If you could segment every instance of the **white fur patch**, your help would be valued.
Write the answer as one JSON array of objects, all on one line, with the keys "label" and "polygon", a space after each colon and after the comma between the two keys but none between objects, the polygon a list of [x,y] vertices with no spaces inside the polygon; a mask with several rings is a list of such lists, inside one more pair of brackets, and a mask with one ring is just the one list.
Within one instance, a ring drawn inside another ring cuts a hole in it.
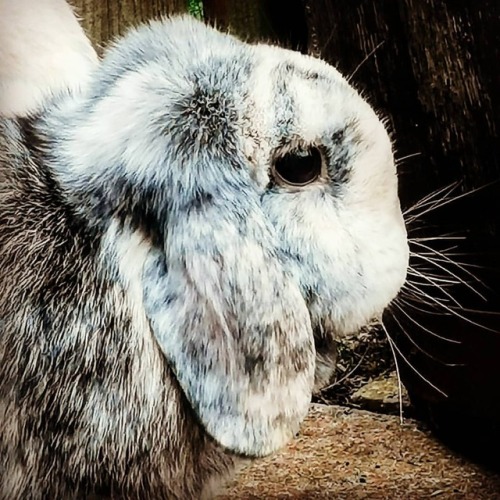
[{"label": "white fur patch", "polygon": [[83,89],[88,82],[90,74],[97,64],[98,60],[96,53],[78,23],[72,10],[64,0],[0,0],[0,114],[6,116],[22,116],[38,111],[47,99],[52,95],[62,91]]},{"label": "white fur patch", "polygon": [[[144,263],[150,250],[150,244],[140,231],[133,231],[119,228],[118,223],[112,222],[102,242],[101,258],[107,269],[112,268],[112,272],[118,272],[119,283],[113,289],[112,300],[117,303],[109,305],[118,309],[124,309],[131,313],[130,331],[123,333],[130,337],[126,341],[134,344],[137,351],[137,355],[131,367],[135,374],[134,379],[143,386],[143,393],[152,402],[158,398],[163,384],[161,374],[160,354],[156,347],[144,309],[143,302],[143,286],[141,280]],[[150,408],[145,405],[143,412]]]}]

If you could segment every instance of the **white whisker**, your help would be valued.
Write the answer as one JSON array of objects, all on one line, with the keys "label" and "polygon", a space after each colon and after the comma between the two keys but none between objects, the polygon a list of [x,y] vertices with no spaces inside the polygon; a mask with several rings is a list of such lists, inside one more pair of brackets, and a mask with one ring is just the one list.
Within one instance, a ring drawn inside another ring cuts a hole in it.
[{"label": "white whisker", "polygon": [[455,344],[461,344],[462,342],[458,340],[448,338],[438,334],[419,323],[410,315],[406,312],[402,306],[395,301],[394,303],[403,314],[413,323],[421,329],[426,332],[432,336],[444,341]]},{"label": "white whisker", "polygon": [[[478,188],[473,189],[450,198],[446,198],[444,197],[435,204],[433,204],[428,208],[417,214],[409,218],[410,219],[406,221],[411,223],[411,219],[419,218],[428,213],[443,207],[453,202],[455,202],[463,198],[472,195],[500,181],[495,180]],[[457,182],[456,186],[460,185]],[[404,212],[403,215],[404,215],[408,212]],[[451,194],[452,190],[451,192],[446,194]]]},{"label": "white whisker", "polygon": [[[402,212],[407,222],[406,216],[419,209],[427,207],[434,204],[439,203],[448,196],[459,186],[460,182],[456,182],[449,185],[439,189],[425,196],[418,201],[414,204]],[[413,221],[418,218],[421,214],[418,214],[410,217]]]},{"label": "white whisker", "polygon": [[438,240],[438,241],[449,240],[464,240],[468,239],[464,236],[447,236],[443,235],[445,236],[427,237],[421,237],[413,238],[409,239],[410,243],[413,242],[433,241]]},{"label": "white whisker", "polygon": [[420,152],[415,152],[417,153],[412,153],[402,157],[395,159],[395,164],[399,166],[403,162],[411,158],[417,157],[422,155],[422,153]]},{"label": "white whisker", "polygon": [[[441,298],[439,299],[430,296],[424,291],[417,287],[416,284],[408,280],[403,286],[402,291],[401,289],[401,294],[404,294],[404,290],[408,290],[408,294],[404,296],[411,298],[418,299],[419,303],[427,305],[436,308],[436,300],[439,307]],[[438,314],[442,314],[441,312]]]},{"label": "white whisker", "polygon": [[380,324],[386,335],[394,360],[396,372],[398,383],[398,389],[399,411],[400,422],[402,426],[404,422],[403,413],[403,397],[402,399],[403,388],[401,380],[399,365],[394,347],[391,342],[391,338],[382,320],[380,320]]},{"label": "white whisker", "polygon": [[393,340],[389,334],[387,329],[383,323],[381,324],[388,339],[389,343],[392,347],[399,355],[412,370],[423,380],[430,386],[445,397],[449,396],[441,389],[434,384],[422,374],[418,370],[407,358],[401,351]]},{"label": "white whisker", "polygon": [[[405,336],[418,350],[431,359],[437,363],[449,367],[463,366],[464,365],[453,363],[448,363],[443,361],[431,354],[420,346],[408,333],[404,328],[402,324],[392,310],[391,312],[393,320],[397,323],[401,331]],[[395,304],[398,309],[401,310],[401,307]],[[421,325],[418,326],[422,329]]]},{"label": "white whisker", "polygon": [[[423,313],[427,315],[440,316],[452,316],[452,314],[447,312],[437,311],[438,307],[434,304],[429,303],[419,298],[409,294],[401,292],[398,298],[404,305],[410,308]],[[414,304],[414,302],[425,305],[428,305],[434,309],[432,310],[428,309],[424,309]]]},{"label": "white whisker", "polygon": [[[417,273],[422,279],[426,280],[430,283],[436,287],[453,303],[459,307],[461,307],[461,305],[445,288],[441,286],[431,277],[427,274],[425,274],[421,273],[414,268],[413,267],[413,271]],[[440,300],[435,297],[432,297],[433,300]],[[427,297],[431,298],[431,296]]]},{"label": "white whisker", "polygon": [[[494,333],[500,333],[499,331],[495,330],[472,320],[459,313],[457,310],[447,305],[443,302],[429,295],[426,295],[430,300],[434,302],[440,307],[441,307],[452,315],[472,325],[487,331]],[[459,308],[462,310],[462,307]]]},{"label": "white whisker", "polygon": [[423,248],[427,250],[427,252],[421,252],[415,253],[415,257],[421,255],[431,256],[435,255],[438,256],[432,259],[440,262],[444,261],[449,263],[455,266],[460,269],[476,281],[482,284],[481,280],[475,275],[471,272],[466,269],[467,264],[452,259],[449,253],[450,250],[453,250],[458,247],[452,247],[439,251],[429,246],[424,243],[418,241],[412,240],[412,243]]},{"label": "white whisker", "polygon": [[[449,269],[442,265],[434,259],[418,253],[414,253],[413,255],[418,258],[422,259],[434,265],[449,275],[457,279],[474,293],[478,296],[483,300],[486,301],[485,296],[479,292],[476,288]],[[472,278],[477,282],[482,283],[475,275],[466,269],[456,263],[445,255],[437,251],[435,251],[436,254],[443,258],[449,263],[456,266],[462,271]],[[417,245],[432,251],[432,249],[426,245],[421,243],[414,243]]]},{"label": "white whisker", "polygon": [[347,82],[352,82],[352,79],[359,70],[376,52],[385,42],[386,41],[382,41],[374,47],[363,59],[355,68],[347,78]]},{"label": "white whisker", "polygon": [[[413,265],[408,271],[407,274],[410,276],[421,277],[422,272],[426,274],[424,275],[430,277],[437,283],[439,283],[439,286],[444,286],[448,287],[455,286],[461,283],[460,281],[447,278],[443,278],[439,275],[431,273],[427,268],[423,268],[417,265]],[[419,283],[420,286],[434,286],[434,284],[424,283]],[[422,270],[421,274],[418,269]]]}]

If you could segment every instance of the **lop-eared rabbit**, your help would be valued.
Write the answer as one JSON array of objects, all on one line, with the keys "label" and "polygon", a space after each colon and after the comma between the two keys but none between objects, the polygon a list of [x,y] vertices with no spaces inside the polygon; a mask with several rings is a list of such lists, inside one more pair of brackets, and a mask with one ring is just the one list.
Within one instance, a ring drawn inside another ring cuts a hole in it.
[{"label": "lop-eared rabbit", "polygon": [[185,16],[141,25],[111,46],[100,62],[90,60],[84,83],[36,95],[29,113],[3,112],[0,128],[0,499],[84,498],[91,495],[136,499],[207,497],[229,475],[241,457],[259,457],[274,452],[293,438],[306,414],[312,392],[328,382],[334,370],[336,337],[354,332],[381,313],[404,283],[408,258],[406,235],[397,194],[397,180],[390,139],[379,117],[335,69],[320,60],[268,45],[249,45]]}]

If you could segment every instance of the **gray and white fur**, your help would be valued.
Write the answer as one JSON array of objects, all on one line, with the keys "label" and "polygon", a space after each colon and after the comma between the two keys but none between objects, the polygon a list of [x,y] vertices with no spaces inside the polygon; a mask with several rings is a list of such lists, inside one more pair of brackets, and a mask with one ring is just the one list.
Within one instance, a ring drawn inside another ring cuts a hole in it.
[{"label": "gray and white fur", "polygon": [[[83,88],[56,94],[35,117],[0,120],[0,499],[74,498],[97,495],[121,498],[196,498],[210,494],[212,484],[229,475],[238,456],[259,457],[279,449],[298,432],[313,391],[329,381],[334,370],[335,338],[355,331],[382,312],[404,282],[408,260],[406,235],[397,195],[397,180],[390,140],[378,116],[336,70],[319,60],[268,45],[248,45],[187,17],[153,22],[129,33],[110,48]],[[299,188],[276,182],[272,166],[278,157],[313,146],[321,150],[324,168],[319,179]]]}]

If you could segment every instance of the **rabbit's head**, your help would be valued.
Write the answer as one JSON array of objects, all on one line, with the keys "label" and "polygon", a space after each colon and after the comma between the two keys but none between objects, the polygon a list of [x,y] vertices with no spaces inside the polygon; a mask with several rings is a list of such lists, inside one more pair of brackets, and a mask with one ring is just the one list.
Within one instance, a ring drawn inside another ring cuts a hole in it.
[{"label": "rabbit's head", "polygon": [[331,372],[337,336],[356,331],[384,309],[398,291],[405,279],[408,255],[405,230],[397,195],[397,181],[390,140],[378,116],[336,70],[322,61],[266,45],[248,45],[187,18],[152,23],[131,33],[109,50],[84,95],[61,100],[44,118],[41,130],[47,139],[47,157],[56,179],[81,220],[104,235],[101,255],[103,264],[126,289],[147,321],[181,388],[206,430],[222,445],[241,454],[261,455],[272,451],[293,436],[308,407],[316,370],[316,387],[325,382]]}]

